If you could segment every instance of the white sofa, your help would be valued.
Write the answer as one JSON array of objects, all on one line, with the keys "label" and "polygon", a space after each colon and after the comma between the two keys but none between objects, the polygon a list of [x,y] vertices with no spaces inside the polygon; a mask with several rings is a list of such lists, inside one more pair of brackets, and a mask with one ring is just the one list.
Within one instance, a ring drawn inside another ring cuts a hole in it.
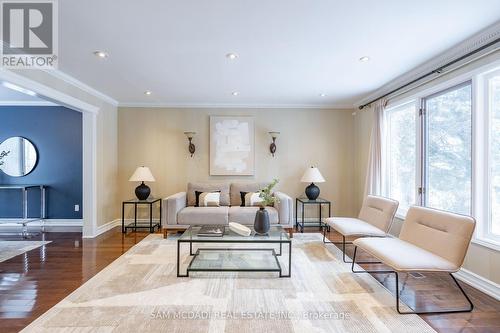
[{"label": "white sofa", "polygon": [[[241,192],[257,192],[268,184],[266,183],[189,183],[186,192],[180,192],[163,199],[162,208],[162,225],[164,236],[166,239],[168,231],[182,230],[186,229],[191,225],[216,224],[227,224],[230,222],[235,222],[246,225],[253,225],[256,212],[260,207],[241,207]],[[287,229],[291,235],[293,228],[293,202],[291,197],[281,192],[274,192],[274,195],[280,200],[272,207],[265,207],[269,214],[271,225],[280,225]],[[214,191],[220,191],[220,207],[195,207],[195,191],[207,192]]]}]

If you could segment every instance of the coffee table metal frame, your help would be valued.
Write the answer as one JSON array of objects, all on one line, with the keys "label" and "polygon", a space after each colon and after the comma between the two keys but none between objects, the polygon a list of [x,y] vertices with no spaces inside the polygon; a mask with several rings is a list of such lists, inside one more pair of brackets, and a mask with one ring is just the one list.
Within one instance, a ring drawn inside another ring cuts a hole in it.
[{"label": "coffee table metal frame", "polygon": [[[189,272],[278,272],[280,278],[291,277],[291,271],[292,243],[287,233],[282,227],[278,226],[273,227],[275,232],[279,231],[282,233],[279,239],[266,236],[259,236],[254,234],[254,231],[249,237],[239,236],[226,227],[225,234],[221,237],[202,237],[195,234],[196,238],[193,239],[192,228],[197,228],[202,226],[190,226],[177,241],[177,277],[189,277]],[[276,268],[193,268],[193,264],[202,251],[270,251],[276,262]],[[275,248],[198,248],[193,254],[193,243],[226,244],[279,244],[279,251],[277,254]],[[189,255],[192,256],[184,275],[180,273],[180,259],[181,243],[189,243]],[[278,257],[282,255],[282,250],[283,244],[288,244],[288,274],[284,274],[280,263]],[[229,238],[230,235],[237,238]]]}]

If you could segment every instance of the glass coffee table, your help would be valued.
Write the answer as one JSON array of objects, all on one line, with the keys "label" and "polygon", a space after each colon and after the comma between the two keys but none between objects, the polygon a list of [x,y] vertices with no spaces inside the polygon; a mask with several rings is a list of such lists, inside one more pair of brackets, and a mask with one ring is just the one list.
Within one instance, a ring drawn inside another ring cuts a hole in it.
[{"label": "glass coffee table", "polygon": [[[250,236],[242,236],[235,233],[225,226],[225,231],[223,236],[215,237],[199,236],[198,233],[202,226],[191,226],[183,233],[177,241],[177,277],[188,277],[191,272],[278,272],[280,277],[291,277],[291,256],[292,244],[287,232],[280,226],[271,227],[271,228],[266,236],[256,235],[253,230]],[[187,266],[185,275],[180,273],[181,267],[181,245],[185,243],[189,244],[189,255],[192,257]],[[283,244],[288,245],[288,264],[287,273],[284,274],[279,258],[282,254]],[[197,246],[196,251],[193,253],[193,246]],[[201,242],[205,247],[197,247]]]}]

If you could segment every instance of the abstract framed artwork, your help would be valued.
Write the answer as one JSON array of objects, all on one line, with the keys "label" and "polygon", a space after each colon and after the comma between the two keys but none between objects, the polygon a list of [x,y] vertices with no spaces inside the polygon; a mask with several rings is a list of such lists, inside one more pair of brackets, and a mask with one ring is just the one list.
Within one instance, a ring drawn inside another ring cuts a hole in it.
[{"label": "abstract framed artwork", "polygon": [[210,175],[254,175],[255,169],[255,146],[254,141],[255,137],[254,128],[254,121],[253,117],[245,116],[210,116]]}]

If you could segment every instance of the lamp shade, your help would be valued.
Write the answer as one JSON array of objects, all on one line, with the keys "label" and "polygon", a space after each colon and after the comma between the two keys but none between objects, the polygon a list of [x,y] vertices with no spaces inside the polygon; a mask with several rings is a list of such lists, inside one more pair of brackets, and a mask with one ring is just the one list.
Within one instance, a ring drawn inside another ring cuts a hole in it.
[{"label": "lamp shade", "polygon": [[273,138],[277,138],[280,134],[280,132],[272,131],[273,132],[268,132],[271,137]]},{"label": "lamp shade", "polygon": [[144,182],[142,181],[154,182],[155,180],[149,168],[144,166],[141,166],[136,169],[134,173],[130,178],[129,181],[139,181]]},{"label": "lamp shade", "polygon": [[196,134],[196,132],[192,131],[186,131],[188,132],[184,132],[184,133],[188,139],[192,139]]},{"label": "lamp shade", "polygon": [[301,179],[301,182],[308,183],[318,183],[325,182],[325,180],[318,169],[319,168],[313,167],[307,169]]}]

